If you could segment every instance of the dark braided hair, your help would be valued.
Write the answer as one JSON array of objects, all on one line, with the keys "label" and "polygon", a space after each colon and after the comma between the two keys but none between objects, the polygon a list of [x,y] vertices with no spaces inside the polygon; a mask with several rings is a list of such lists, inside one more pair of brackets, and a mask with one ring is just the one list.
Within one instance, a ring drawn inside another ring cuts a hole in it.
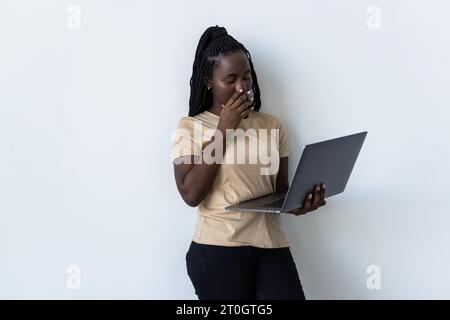
[{"label": "dark braided hair", "polygon": [[249,61],[253,83],[254,101],[252,105],[255,111],[259,111],[261,106],[260,91],[256,75],[249,51],[239,42],[229,35],[224,27],[220,27],[216,25],[206,29],[199,41],[196,51],[193,66],[193,71],[190,82],[189,116],[194,116],[208,109],[213,104],[213,99],[211,91],[207,89],[207,80],[212,78],[214,64],[218,57],[227,53],[241,50],[246,54]]}]

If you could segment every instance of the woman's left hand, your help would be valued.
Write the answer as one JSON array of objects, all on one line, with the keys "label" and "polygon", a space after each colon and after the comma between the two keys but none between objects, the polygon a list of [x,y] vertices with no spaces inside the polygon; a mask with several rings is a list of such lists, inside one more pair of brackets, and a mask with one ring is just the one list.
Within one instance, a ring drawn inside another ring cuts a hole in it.
[{"label": "woman's left hand", "polygon": [[289,211],[287,212],[297,215],[301,215],[315,210],[320,207],[325,205],[326,204],[325,195],[325,185],[326,184],[322,183],[319,185],[315,185],[315,186],[311,193],[307,194],[303,207]]}]

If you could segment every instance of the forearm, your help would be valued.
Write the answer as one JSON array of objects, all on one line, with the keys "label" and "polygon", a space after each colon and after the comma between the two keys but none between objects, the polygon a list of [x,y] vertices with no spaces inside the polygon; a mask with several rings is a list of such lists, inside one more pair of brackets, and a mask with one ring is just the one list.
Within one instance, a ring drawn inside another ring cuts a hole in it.
[{"label": "forearm", "polygon": [[282,157],[284,158],[280,158],[280,165],[276,181],[276,192],[283,192],[288,190],[289,188],[288,173],[288,157]]}]

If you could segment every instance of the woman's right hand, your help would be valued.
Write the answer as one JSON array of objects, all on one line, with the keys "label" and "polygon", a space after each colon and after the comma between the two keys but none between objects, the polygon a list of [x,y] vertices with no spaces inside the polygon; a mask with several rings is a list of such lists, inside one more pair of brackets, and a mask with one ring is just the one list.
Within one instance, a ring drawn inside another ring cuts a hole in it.
[{"label": "woman's right hand", "polygon": [[249,94],[241,89],[240,91],[236,91],[229,99],[225,105],[222,104],[222,108],[219,119],[218,128],[225,134],[227,129],[236,129],[242,119],[246,118],[251,110],[249,108],[253,102],[249,100]]}]

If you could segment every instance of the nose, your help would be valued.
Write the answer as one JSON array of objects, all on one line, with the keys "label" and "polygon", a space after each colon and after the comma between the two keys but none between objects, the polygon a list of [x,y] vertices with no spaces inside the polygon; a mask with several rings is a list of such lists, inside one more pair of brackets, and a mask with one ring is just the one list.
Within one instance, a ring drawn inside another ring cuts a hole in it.
[{"label": "nose", "polygon": [[238,79],[236,85],[236,90],[241,90],[241,89],[246,92],[247,91],[248,91],[252,88],[248,88],[248,83],[242,79]]},{"label": "nose", "polygon": [[237,85],[236,88],[237,91],[241,90],[241,89],[245,92],[249,91],[251,88],[246,86],[247,85],[241,84],[243,85]]}]

